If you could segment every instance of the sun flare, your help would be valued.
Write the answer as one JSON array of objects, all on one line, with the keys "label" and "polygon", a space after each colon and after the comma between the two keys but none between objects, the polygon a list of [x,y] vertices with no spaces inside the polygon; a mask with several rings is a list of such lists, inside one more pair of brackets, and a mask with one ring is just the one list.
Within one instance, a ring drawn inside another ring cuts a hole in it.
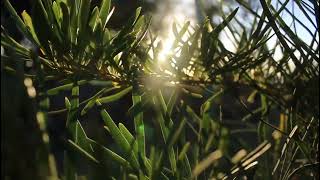
[{"label": "sun flare", "polygon": [[162,48],[158,54],[158,58],[157,56],[159,62],[161,63],[166,62],[166,61],[168,57],[168,55],[170,55],[173,42],[173,37],[171,38],[164,39],[162,46]]}]

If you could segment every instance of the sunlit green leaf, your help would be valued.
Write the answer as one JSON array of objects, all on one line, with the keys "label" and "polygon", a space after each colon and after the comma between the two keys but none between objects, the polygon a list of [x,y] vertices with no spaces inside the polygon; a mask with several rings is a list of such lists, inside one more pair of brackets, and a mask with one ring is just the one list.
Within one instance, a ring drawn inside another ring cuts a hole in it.
[{"label": "sunlit green leaf", "polygon": [[117,93],[106,97],[100,98],[99,97],[99,102],[102,103],[107,103],[112,102],[118,100],[124,96],[132,90],[132,86],[131,86],[129,87],[128,87],[125,89]]},{"label": "sunlit green leaf", "polygon": [[[139,164],[137,158],[134,154],[132,149],[129,143],[116,125],[106,110],[101,110],[101,115],[106,125],[107,126],[112,137],[115,141],[115,143],[123,149],[126,154],[125,155],[132,166],[133,167],[138,169],[140,165]],[[101,103],[97,99],[98,106],[101,106]]]}]

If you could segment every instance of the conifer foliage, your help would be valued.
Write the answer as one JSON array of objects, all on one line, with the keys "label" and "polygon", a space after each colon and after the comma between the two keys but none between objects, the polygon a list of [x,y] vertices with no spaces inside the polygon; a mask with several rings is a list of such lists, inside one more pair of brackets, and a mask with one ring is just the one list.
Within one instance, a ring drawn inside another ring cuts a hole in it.
[{"label": "conifer foliage", "polygon": [[[261,13],[250,7],[247,1],[237,0],[238,6],[223,17],[221,23],[215,26],[209,17],[202,24],[193,25],[188,22],[181,24],[172,24],[172,30],[176,38],[164,63],[159,61],[159,53],[162,47],[156,43],[156,35],[150,31],[151,16],[142,13],[141,8],[137,8],[134,14],[120,30],[108,29],[108,22],[116,9],[111,6],[110,0],[102,0],[99,6],[91,7],[91,0],[34,0],[31,14],[24,11],[21,15],[17,13],[8,0],[4,0],[4,5],[19,30],[36,46],[36,50],[26,48],[10,36],[6,27],[1,26],[1,45],[7,52],[1,55],[1,71],[13,74],[34,83],[38,107],[36,117],[42,133],[43,141],[47,148],[39,159],[39,167],[48,166],[48,171],[41,171],[43,177],[58,178],[52,155],[47,151],[50,144],[45,127],[50,113],[50,100],[56,95],[66,91],[70,92],[70,96],[65,96],[66,126],[69,135],[65,142],[64,170],[60,179],[73,180],[79,177],[90,179],[229,179],[245,177],[252,179],[291,179],[295,177],[318,179],[319,153],[319,26],[319,1],[290,0],[278,1],[279,7],[274,7],[270,1],[260,0]],[[81,119],[91,110],[99,111],[105,134],[112,138],[112,145],[107,145],[101,137],[90,137],[83,126]],[[126,111],[127,120],[115,120],[108,109],[109,104],[130,95],[133,105]],[[312,37],[311,42],[307,42],[280,16],[284,11]],[[91,86],[98,89],[94,96],[80,102],[81,86]],[[231,33],[237,51],[230,51],[221,38],[221,34],[226,30]],[[240,8],[244,10],[253,18],[250,28],[242,26],[238,13]],[[302,22],[288,7],[289,2],[296,5],[309,22]],[[35,70],[30,73],[23,72],[20,64],[26,61],[33,61]],[[80,157],[88,166],[88,172],[80,174],[76,167]],[[53,80],[59,83],[58,87],[47,89],[45,83]],[[275,51],[279,48],[281,52],[281,59],[275,59]],[[134,126],[133,131],[124,125],[128,121]],[[241,111],[228,119],[228,112]],[[273,47],[267,44],[272,38],[276,39]]]}]

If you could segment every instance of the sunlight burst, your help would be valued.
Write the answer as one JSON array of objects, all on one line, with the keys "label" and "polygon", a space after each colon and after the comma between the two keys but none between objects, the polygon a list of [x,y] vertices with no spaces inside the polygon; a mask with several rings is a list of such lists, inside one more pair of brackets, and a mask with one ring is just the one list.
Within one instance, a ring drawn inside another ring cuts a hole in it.
[{"label": "sunlight burst", "polygon": [[165,62],[169,54],[170,54],[173,42],[173,36],[172,38],[168,38],[163,41],[164,42],[162,46],[162,48],[159,53],[157,59],[158,57],[159,62],[161,63]]}]

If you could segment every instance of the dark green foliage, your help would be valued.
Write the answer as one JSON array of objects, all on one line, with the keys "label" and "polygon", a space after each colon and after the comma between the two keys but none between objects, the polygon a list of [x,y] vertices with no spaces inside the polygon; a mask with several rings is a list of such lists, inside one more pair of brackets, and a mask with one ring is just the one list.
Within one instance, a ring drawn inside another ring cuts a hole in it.
[{"label": "dark green foliage", "polygon": [[[280,15],[289,1],[280,4],[280,8],[275,8],[271,3],[260,0],[263,12],[258,14],[244,1],[237,0],[240,4],[254,20],[249,29],[243,26],[237,16],[240,7],[236,8],[225,15],[222,22],[215,26],[208,17],[202,24],[194,26],[188,21],[179,28],[175,23],[172,29],[175,39],[166,63],[160,64],[158,54],[162,50],[160,45],[156,45],[152,34],[148,31],[151,19],[138,8],[126,24],[117,32],[106,27],[114,10],[111,6],[109,0],[103,0],[100,6],[90,8],[91,0],[72,1],[68,0],[35,0],[31,16],[23,11],[21,19],[7,0],[4,4],[13,17],[18,28],[40,51],[36,52],[25,48],[8,35],[6,28],[2,26],[1,45],[9,52],[14,52],[17,57],[13,59],[6,55],[2,55],[1,71],[15,73],[21,72],[13,63],[28,60],[34,61],[36,73],[21,75],[25,77],[30,76],[37,85],[37,93],[39,97],[39,113],[42,113],[44,123],[48,114],[51,96],[67,91],[72,95],[65,98],[65,109],[60,112],[67,111],[66,127],[70,135],[65,144],[66,148],[63,180],[77,179],[76,160],[83,157],[90,168],[85,178],[103,179],[227,179],[246,176],[250,179],[289,179],[299,174],[312,179],[320,177],[318,172],[319,106],[318,98],[319,94],[319,42],[316,38],[319,34],[319,27],[314,23],[315,33],[304,26],[315,37],[310,44],[299,38],[296,32],[291,29]],[[105,145],[101,139],[89,138],[79,120],[92,109],[98,110],[104,125],[104,132],[110,136],[115,147]],[[129,95],[132,100],[132,105],[127,111],[127,120],[115,120],[109,113],[109,105]],[[291,1],[304,11],[312,11],[305,14],[314,18],[320,4],[314,0],[313,7],[303,1]],[[95,87],[100,90],[88,99],[80,101],[80,88],[83,84]],[[237,49],[232,53],[220,37],[226,29],[230,31]],[[44,85],[48,79],[59,81],[61,86],[46,90]],[[122,123],[116,122],[129,120],[135,128],[132,132]],[[276,47],[280,47],[283,55],[278,61],[274,56]],[[267,45],[273,35],[277,39],[274,48]],[[110,163],[115,167],[110,171]],[[55,173],[51,171],[51,176],[55,177]],[[292,18],[297,19],[293,13]]]}]

